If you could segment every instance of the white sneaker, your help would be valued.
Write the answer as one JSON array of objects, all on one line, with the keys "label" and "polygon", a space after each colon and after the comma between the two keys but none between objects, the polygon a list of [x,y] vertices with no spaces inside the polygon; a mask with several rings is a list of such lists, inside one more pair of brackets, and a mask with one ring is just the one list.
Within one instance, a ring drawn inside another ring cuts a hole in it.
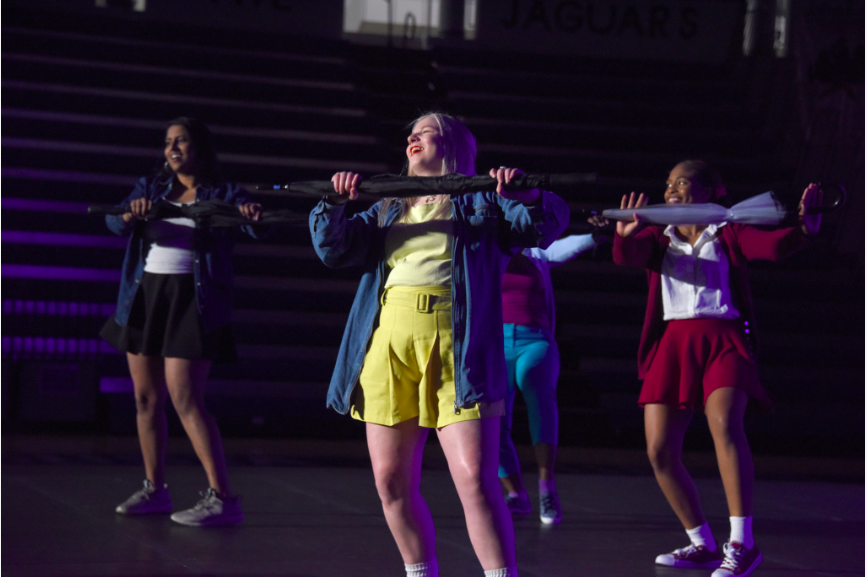
[{"label": "white sneaker", "polygon": [[240,505],[240,497],[236,496],[230,499],[221,499],[213,488],[208,488],[204,493],[200,493],[203,497],[193,508],[175,513],[171,515],[171,520],[183,525],[192,526],[211,526],[235,524],[240,523],[244,518]]},{"label": "white sneaker", "polygon": [[724,558],[719,569],[713,572],[712,577],[729,577],[736,576],[747,577],[755,570],[762,561],[762,555],[758,548],[754,545],[753,549],[747,549],[739,542],[724,543],[723,549],[724,551]]},{"label": "white sneaker", "polygon": [[540,519],[543,524],[551,525],[560,523],[562,519],[562,511],[556,491],[549,493],[540,493]]},{"label": "white sneaker", "polygon": [[671,553],[660,555],[656,557],[655,564],[679,568],[718,568],[722,562],[722,552],[718,546],[713,552],[702,545],[689,544],[689,546],[675,550]]},{"label": "white sneaker", "polygon": [[125,515],[140,515],[166,513],[172,511],[172,503],[165,483],[160,489],[146,479],[143,488],[135,493],[125,501],[116,507],[116,512]]}]

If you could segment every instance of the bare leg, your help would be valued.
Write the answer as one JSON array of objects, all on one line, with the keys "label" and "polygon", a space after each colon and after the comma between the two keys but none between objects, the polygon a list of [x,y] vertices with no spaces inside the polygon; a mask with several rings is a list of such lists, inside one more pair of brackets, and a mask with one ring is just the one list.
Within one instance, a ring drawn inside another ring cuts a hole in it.
[{"label": "bare leg", "polygon": [[549,443],[540,442],[534,445],[534,451],[539,470],[539,478],[543,481],[554,481],[554,465],[556,457],[557,446]]},{"label": "bare leg", "polygon": [[451,474],[463,506],[471,542],[484,570],[491,570],[516,566],[515,541],[511,515],[506,506],[497,481],[499,436],[500,419],[488,418],[455,423],[438,430],[440,442],[446,456]]},{"label": "bare leg", "polygon": [[731,517],[741,517],[751,516],[754,471],[751,453],[744,429],[743,418],[749,398],[745,392],[729,387],[716,389],[709,397],[705,409],[714,442],[719,467]]},{"label": "bare leg", "polygon": [[418,417],[391,427],[367,423],[366,428],[368,444],[377,490],[381,500],[385,518],[405,564],[417,564],[431,561],[436,558],[435,533],[430,511],[420,492],[421,467],[424,447],[429,429],[418,426]]},{"label": "bare leg", "polygon": [[518,473],[505,477],[500,477],[500,480],[507,493],[521,493],[526,492],[520,473]]},{"label": "bare leg", "polygon": [[692,411],[660,404],[647,404],[645,408],[645,429],[648,455],[657,480],[666,498],[685,529],[692,529],[703,525],[706,521],[699,501],[698,492],[693,480],[682,463],[682,449],[684,436],[692,417]]},{"label": "bare leg", "polygon": [[176,358],[165,358],[166,382],[173,404],[196,453],[204,468],[210,485],[221,497],[232,497],[228,480],[226,463],[220,434],[214,419],[205,408],[204,393],[211,362],[204,360],[192,360]]},{"label": "bare leg", "polygon": [[165,459],[168,433],[165,411],[165,403],[168,396],[163,371],[163,359],[158,357],[149,357],[138,354],[127,353],[128,364],[133,382],[136,407],[136,425],[147,478],[157,487],[162,487],[165,482]]}]

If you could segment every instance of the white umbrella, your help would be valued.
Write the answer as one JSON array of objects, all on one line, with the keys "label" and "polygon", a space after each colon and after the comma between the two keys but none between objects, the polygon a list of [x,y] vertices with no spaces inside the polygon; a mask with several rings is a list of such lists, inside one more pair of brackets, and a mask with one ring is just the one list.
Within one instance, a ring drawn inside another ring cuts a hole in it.
[{"label": "white umbrella", "polygon": [[760,225],[779,225],[789,214],[785,206],[770,191],[750,198],[729,208],[714,203],[688,204],[661,204],[629,209],[610,209],[602,211],[602,216],[614,220],[632,221],[635,213],[645,222],[668,225],[705,225],[732,222]]}]

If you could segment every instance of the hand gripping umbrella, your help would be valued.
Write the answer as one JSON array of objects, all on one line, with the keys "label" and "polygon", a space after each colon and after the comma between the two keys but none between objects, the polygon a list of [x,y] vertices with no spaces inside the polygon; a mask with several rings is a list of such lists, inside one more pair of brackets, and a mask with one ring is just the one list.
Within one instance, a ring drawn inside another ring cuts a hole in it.
[{"label": "hand gripping umbrella", "polygon": [[[640,219],[648,223],[668,225],[699,225],[720,224],[724,222],[732,222],[757,225],[779,225],[785,222],[791,221],[797,217],[798,210],[790,210],[770,191],[750,198],[729,208],[712,203],[690,204],[659,204],[629,209],[610,209],[602,211],[602,216],[610,219],[629,221],[633,220],[633,215],[638,215]],[[810,214],[827,213],[838,209],[845,201],[846,196],[845,191],[840,185],[834,185],[838,195],[833,204],[807,208],[806,212]]]},{"label": "hand gripping umbrella", "polygon": [[[362,182],[358,187],[359,192],[382,198],[391,197],[401,198],[441,194],[447,194],[451,196],[474,192],[496,191],[497,179],[486,175],[468,176],[454,173],[436,177],[413,177],[388,174],[375,176]],[[504,187],[508,190],[522,190],[538,188],[555,191],[574,188],[580,185],[596,182],[597,173],[573,173],[571,174],[525,174],[517,175]],[[284,190],[320,196],[325,195],[336,195],[332,181],[299,181],[286,184],[260,185],[256,190]]]},{"label": "hand gripping umbrella", "polygon": [[[189,218],[199,224],[214,227],[230,227],[246,225],[306,225],[308,221],[308,214],[289,210],[278,210],[262,211],[259,219],[254,221],[242,215],[237,206],[221,200],[214,199],[199,202],[184,206],[177,206],[161,200],[155,202],[144,217],[148,219]],[[95,204],[88,207],[88,214],[120,215],[129,212],[129,207],[103,204]]]}]

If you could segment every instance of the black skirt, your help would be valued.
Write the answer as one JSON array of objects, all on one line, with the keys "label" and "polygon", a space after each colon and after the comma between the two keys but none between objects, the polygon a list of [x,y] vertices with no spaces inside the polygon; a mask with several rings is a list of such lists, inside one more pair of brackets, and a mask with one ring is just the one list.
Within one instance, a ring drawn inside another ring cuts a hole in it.
[{"label": "black skirt", "polygon": [[122,351],[146,356],[180,358],[194,360],[211,360],[219,363],[236,361],[238,357],[230,324],[209,332],[205,332],[196,301],[193,274],[160,274],[144,273],[140,288],[137,292],[127,326],[120,326],[113,316],[106,322],[99,335],[114,347]]}]

